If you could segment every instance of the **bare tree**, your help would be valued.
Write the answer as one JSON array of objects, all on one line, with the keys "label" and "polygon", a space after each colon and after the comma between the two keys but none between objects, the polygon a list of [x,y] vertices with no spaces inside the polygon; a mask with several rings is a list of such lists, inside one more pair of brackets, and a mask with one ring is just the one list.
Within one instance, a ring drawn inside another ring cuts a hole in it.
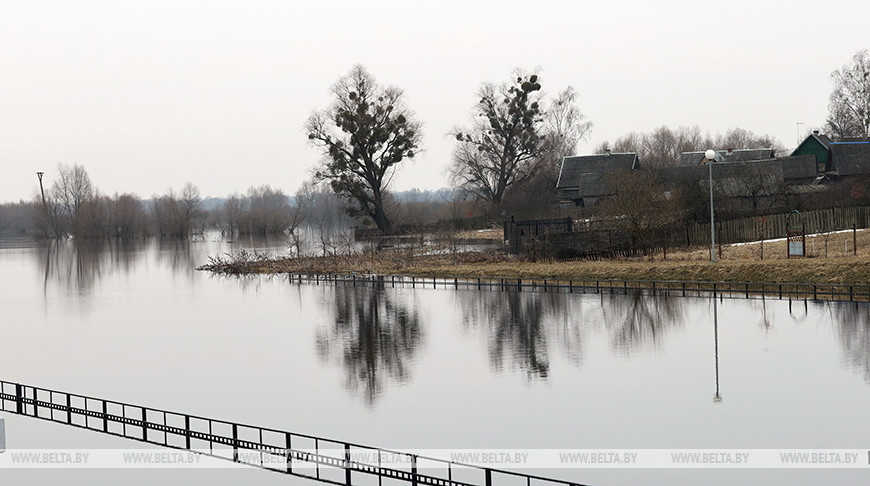
[{"label": "bare tree", "polygon": [[827,124],[829,134],[836,140],[854,137],[865,138],[870,138],[870,53],[865,49],[853,55],[851,64],[844,65],[841,69],[833,72],[831,76],[835,85],[830,97]]},{"label": "bare tree", "polygon": [[161,236],[171,236],[185,238],[198,229],[195,224],[203,218],[200,210],[201,200],[199,189],[188,181],[183,188],[180,194],[176,194],[171,188],[166,195],[154,199],[153,207],[156,230]]},{"label": "bare tree", "polygon": [[333,87],[334,103],[328,110],[314,112],[308,120],[305,130],[312,144],[320,149],[326,158],[315,178],[327,180],[334,191],[353,202],[348,208],[351,215],[371,218],[380,230],[386,232],[390,229],[391,223],[384,209],[384,193],[399,163],[406,158],[413,158],[421,140],[421,125],[415,119],[413,112],[405,106],[403,92],[396,87],[382,87],[362,65],[355,65],[347,76],[342,77]]},{"label": "bare tree", "polygon": [[58,175],[49,192],[49,198],[57,202],[60,210],[61,226],[66,233],[77,236],[83,232],[83,206],[94,197],[94,192],[90,178],[83,166],[76,164],[70,166],[63,164],[57,164]]},{"label": "bare tree", "polygon": [[707,147],[697,147],[697,150],[713,147],[724,149],[765,148],[772,148],[775,154],[780,155],[784,154],[786,150],[783,144],[773,137],[768,135],[759,135],[749,130],[738,128],[733,128],[728,130],[722,135],[717,134],[715,138],[707,141]]},{"label": "bare tree", "polygon": [[638,170],[630,171],[624,170],[606,174],[605,179],[615,194],[600,201],[598,205],[603,215],[609,218],[614,226],[631,234],[637,247],[644,248],[651,242],[656,232],[673,224],[681,218],[679,194],[665,192],[658,182],[655,172],[648,170]]},{"label": "bare tree", "polygon": [[553,184],[555,183],[561,163],[563,157],[574,155],[579,142],[584,139],[592,127],[592,123],[582,112],[577,104],[579,94],[572,86],[568,86],[556,96],[547,108],[544,116],[542,130],[544,135],[542,157],[546,164],[545,168],[550,174]]},{"label": "bare tree", "polygon": [[543,149],[542,127],[545,116],[540,101],[541,85],[536,74],[518,75],[513,83],[498,86],[487,82],[478,91],[479,101],[475,108],[475,121],[469,129],[458,128],[451,132],[458,142],[453,155],[453,161],[449,171],[455,185],[483,199],[497,204],[501,202],[510,185],[532,178],[537,168],[536,162]]},{"label": "bare tree", "polygon": [[577,92],[571,86],[560,92],[549,106],[545,108],[538,74],[527,75],[518,71],[514,83],[498,85],[486,82],[478,91],[479,101],[474,110],[475,118],[471,127],[454,129],[451,133],[457,140],[449,172],[454,185],[479,198],[500,205],[512,187],[521,186],[543,172],[543,186],[555,185],[556,176],[562,157],[573,154],[577,144],[591,128],[591,124],[577,106]]},{"label": "bare tree", "polygon": [[635,152],[644,166],[650,168],[659,168],[679,165],[681,154],[685,152],[700,151],[712,148],[731,149],[754,148],[772,148],[777,155],[785,153],[785,147],[773,137],[766,135],[758,135],[749,130],[738,128],[729,129],[723,134],[702,136],[699,126],[681,126],[676,129],[672,129],[666,126],[661,126],[648,133],[633,132],[618,138],[612,144],[606,141],[600,144],[596,149],[596,153],[603,153],[608,149],[614,152]]},{"label": "bare tree", "polygon": [[118,195],[117,193],[108,203],[109,221],[108,228],[108,235],[123,238],[130,238],[144,235],[147,231],[146,223],[147,219],[142,203],[136,195],[128,193]]}]

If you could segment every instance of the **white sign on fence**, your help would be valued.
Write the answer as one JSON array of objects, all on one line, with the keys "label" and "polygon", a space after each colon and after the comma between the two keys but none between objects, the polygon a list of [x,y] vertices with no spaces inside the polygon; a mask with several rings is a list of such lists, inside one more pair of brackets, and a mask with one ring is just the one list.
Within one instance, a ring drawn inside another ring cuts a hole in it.
[{"label": "white sign on fence", "polygon": [[789,256],[803,256],[804,254],[803,241],[797,240],[799,241],[789,241],[788,246]]}]

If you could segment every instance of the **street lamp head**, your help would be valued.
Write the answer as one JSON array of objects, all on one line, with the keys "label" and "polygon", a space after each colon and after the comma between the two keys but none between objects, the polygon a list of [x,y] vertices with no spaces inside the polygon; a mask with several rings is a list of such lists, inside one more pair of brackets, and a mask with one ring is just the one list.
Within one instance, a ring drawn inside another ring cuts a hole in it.
[{"label": "street lamp head", "polygon": [[713,161],[715,158],[716,154],[714,150],[710,149],[707,149],[705,153],[705,158],[710,161]]}]

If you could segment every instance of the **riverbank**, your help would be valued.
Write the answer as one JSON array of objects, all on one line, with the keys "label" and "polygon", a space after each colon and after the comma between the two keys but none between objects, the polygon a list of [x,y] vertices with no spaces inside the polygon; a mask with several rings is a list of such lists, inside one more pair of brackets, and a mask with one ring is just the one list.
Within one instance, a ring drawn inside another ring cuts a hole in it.
[{"label": "riverbank", "polygon": [[239,258],[227,258],[199,268],[217,273],[234,275],[247,274],[298,273],[311,274],[371,274],[431,277],[505,277],[574,280],[651,280],[774,283],[861,284],[870,283],[870,257],[862,254],[824,258],[768,258],[764,260],[749,257],[724,259],[714,264],[698,258],[709,253],[698,250],[669,256],[669,260],[644,258],[600,261],[534,262],[497,252],[476,252],[451,255],[432,255],[422,256],[399,252],[370,253],[321,257],[279,258],[262,255]]}]

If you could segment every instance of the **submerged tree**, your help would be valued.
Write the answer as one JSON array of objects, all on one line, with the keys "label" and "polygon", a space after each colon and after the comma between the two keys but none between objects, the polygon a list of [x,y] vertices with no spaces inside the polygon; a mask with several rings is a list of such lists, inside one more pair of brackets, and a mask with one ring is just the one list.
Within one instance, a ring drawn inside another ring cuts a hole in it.
[{"label": "submerged tree", "polygon": [[855,53],[853,57],[852,64],[843,66],[840,70],[835,71],[831,74],[835,85],[830,97],[828,117],[826,121],[830,135],[837,140],[848,138],[870,138],[870,54],[867,49]]},{"label": "submerged tree", "polygon": [[153,209],[156,231],[162,236],[168,236],[185,238],[197,229],[197,223],[201,220],[203,215],[200,208],[202,201],[199,190],[196,186],[188,181],[183,188],[180,194],[175,193],[171,188],[166,195],[154,198]]},{"label": "submerged tree", "polygon": [[355,65],[347,76],[342,77],[331,89],[335,99],[330,109],[314,112],[309,118],[305,128],[308,138],[313,145],[321,149],[325,159],[316,175],[318,180],[328,180],[335,193],[347,198],[353,203],[348,208],[349,215],[368,217],[384,232],[390,229],[391,223],[384,209],[385,190],[398,164],[406,158],[413,158],[421,140],[420,124],[415,119],[413,112],[405,106],[403,92],[398,88],[381,86],[362,65]]}]

